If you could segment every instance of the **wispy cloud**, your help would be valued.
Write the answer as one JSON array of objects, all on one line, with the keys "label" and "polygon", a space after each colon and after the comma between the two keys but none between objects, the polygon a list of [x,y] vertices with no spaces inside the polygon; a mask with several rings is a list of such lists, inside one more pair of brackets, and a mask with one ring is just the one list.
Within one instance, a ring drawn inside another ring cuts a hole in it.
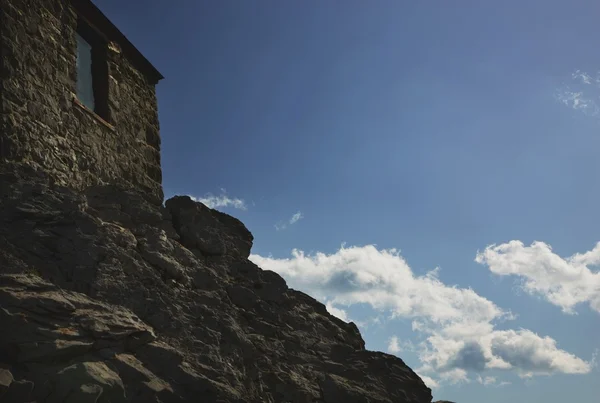
[{"label": "wispy cloud", "polygon": [[[489,369],[512,371],[523,377],[560,373],[581,374],[591,372],[591,363],[559,348],[555,340],[547,336],[541,336],[527,329],[511,330],[500,330],[496,328],[497,324],[514,318],[513,314],[500,308],[491,301],[479,295],[472,289],[446,285],[438,277],[438,271],[434,270],[422,276],[416,276],[397,250],[378,250],[374,245],[356,247],[342,247],[334,254],[319,253],[308,255],[299,250],[294,250],[291,257],[279,259],[251,254],[250,259],[262,268],[275,271],[287,280],[290,286],[308,293],[318,298],[329,298],[329,307],[347,307],[357,304],[369,304],[372,308],[393,318],[408,318],[412,320],[413,329],[422,339],[415,347],[422,365],[417,372],[430,379],[429,386],[445,383],[468,382],[468,372],[478,374]],[[402,349],[402,344],[396,339],[394,344],[391,339],[388,348]]]},{"label": "wispy cloud", "polygon": [[475,260],[479,263],[487,265],[492,273],[502,276],[516,276],[523,280],[521,287],[527,293],[541,296],[551,303],[561,308],[563,312],[570,314],[576,313],[574,309],[577,304],[587,303],[595,311],[600,313],[600,273],[589,268],[600,264],[600,242],[591,250],[582,254],[576,254],[566,258],[562,258],[553,252],[551,247],[543,242],[534,242],[529,246],[525,246],[522,242],[514,240],[505,244],[488,246],[483,252],[478,253]]},{"label": "wispy cloud", "polygon": [[299,211],[294,214],[286,221],[281,221],[275,224],[274,226],[277,231],[280,231],[286,229],[289,225],[293,225],[295,224],[304,217],[301,211]]},{"label": "wispy cloud", "polygon": [[497,381],[495,377],[489,376],[483,377],[480,375],[478,375],[477,378],[478,383],[482,384],[486,386],[488,385],[495,384]]},{"label": "wispy cloud", "polygon": [[577,70],[571,74],[571,79],[569,83],[564,85],[556,91],[555,97],[561,103],[574,110],[580,111],[589,116],[596,116],[600,114],[600,73],[593,77],[589,73]]},{"label": "wispy cloud", "polygon": [[593,116],[600,114],[600,109],[596,101],[592,98],[584,96],[583,91],[575,92],[568,87],[556,93],[556,98],[565,105],[575,110],[581,111],[588,115]]},{"label": "wispy cloud", "polygon": [[498,382],[497,378],[492,376],[488,376],[482,377],[481,375],[477,375],[477,382],[485,386],[501,387],[506,386],[511,384],[511,382],[504,381]]},{"label": "wispy cloud", "polygon": [[591,361],[591,365],[592,369],[598,369],[598,367],[599,363],[598,358],[600,354],[600,349],[596,348],[593,353]]},{"label": "wispy cloud", "polygon": [[379,327],[383,326],[386,321],[386,318],[381,315],[376,315],[376,316],[369,318],[365,320],[355,320],[354,322],[357,326],[363,330],[365,330],[373,326],[379,326]]},{"label": "wispy cloud", "polygon": [[221,195],[214,195],[209,193],[202,197],[198,197],[190,196],[194,201],[200,202],[204,204],[208,207],[214,209],[227,208],[229,207],[242,210],[247,210],[247,206],[244,200],[239,198],[233,198],[228,196],[225,189],[221,189]]},{"label": "wispy cloud", "polygon": [[289,221],[290,225],[292,225],[299,221],[299,220],[303,218],[303,216],[301,212],[299,211],[293,215],[290,219]]},{"label": "wispy cloud", "polygon": [[597,77],[598,78],[593,78],[587,73],[580,70],[576,70],[572,75],[572,79],[578,81],[579,81],[583,84],[589,85],[595,83],[600,83],[600,79]]}]

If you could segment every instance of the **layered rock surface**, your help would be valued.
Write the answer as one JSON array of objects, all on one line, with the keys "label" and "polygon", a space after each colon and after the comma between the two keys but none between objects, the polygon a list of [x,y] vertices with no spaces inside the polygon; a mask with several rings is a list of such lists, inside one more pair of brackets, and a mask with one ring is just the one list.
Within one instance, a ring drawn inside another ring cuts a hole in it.
[{"label": "layered rock surface", "polygon": [[431,403],[431,391],[401,359],[384,353],[367,351],[357,327],[328,314],[324,305],[304,293],[289,288],[279,274],[261,269],[248,260],[253,237],[239,220],[184,197],[171,198],[160,208],[148,203],[143,194],[113,186],[97,186],[80,193],[54,184],[44,173],[21,165],[3,166],[0,179],[0,402],[96,403],[147,402],[214,402]]}]

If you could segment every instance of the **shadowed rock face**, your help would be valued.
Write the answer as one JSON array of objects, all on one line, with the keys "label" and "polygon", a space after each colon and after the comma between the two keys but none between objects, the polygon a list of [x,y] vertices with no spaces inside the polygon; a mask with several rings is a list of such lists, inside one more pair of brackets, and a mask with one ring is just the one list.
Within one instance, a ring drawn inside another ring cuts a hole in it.
[{"label": "shadowed rock face", "polygon": [[418,376],[397,357],[367,350],[356,326],[329,315],[323,304],[305,294],[288,288],[284,280],[274,272],[262,270],[248,260],[253,237],[240,221],[184,197],[172,198],[161,208],[147,201],[141,193],[112,186],[98,186],[79,192],[52,184],[43,172],[15,164],[3,166],[0,175],[0,368],[0,402],[64,402],[68,403],[105,402],[279,402],[368,403],[384,402],[431,403],[431,393]]}]

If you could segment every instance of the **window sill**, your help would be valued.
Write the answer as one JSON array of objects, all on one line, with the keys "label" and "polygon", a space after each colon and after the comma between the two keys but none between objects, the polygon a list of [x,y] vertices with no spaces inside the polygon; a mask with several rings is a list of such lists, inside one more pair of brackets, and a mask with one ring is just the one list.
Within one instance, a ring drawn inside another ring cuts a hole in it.
[{"label": "window sill", "polygon": [[111,124],[104,119],[82,103],[79,100],[76,96],[73,96],[73,104],[86,112],[93,117],[93,118],[104,126],[113,131],[115,131],[115,126]]}]

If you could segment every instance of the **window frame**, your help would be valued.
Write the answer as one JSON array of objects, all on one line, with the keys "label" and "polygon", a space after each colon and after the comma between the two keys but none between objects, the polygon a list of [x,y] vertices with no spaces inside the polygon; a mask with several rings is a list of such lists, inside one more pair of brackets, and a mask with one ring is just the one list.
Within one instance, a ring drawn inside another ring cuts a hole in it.
[{"label": "window frame", "polygon": [[[79,15],[77,21],[76,34],[82,37],[91,47],[91,64],[92,90],[94,102],[94,109],[90,108],[83,103],[78,97],[77,90],[75,98],[78,105],[91,112],[104,123],[112,126],[110,119],[110,114],[108,101],[109,89],[108,56],[108,41],[105,36],[90,23]],[[76,47],[75,51],[77,59],[79,56],[79,51]],[[78,83],[79,77],[77,77],[76,83]],[[79,73],[76,68],[77,76]]]}]

